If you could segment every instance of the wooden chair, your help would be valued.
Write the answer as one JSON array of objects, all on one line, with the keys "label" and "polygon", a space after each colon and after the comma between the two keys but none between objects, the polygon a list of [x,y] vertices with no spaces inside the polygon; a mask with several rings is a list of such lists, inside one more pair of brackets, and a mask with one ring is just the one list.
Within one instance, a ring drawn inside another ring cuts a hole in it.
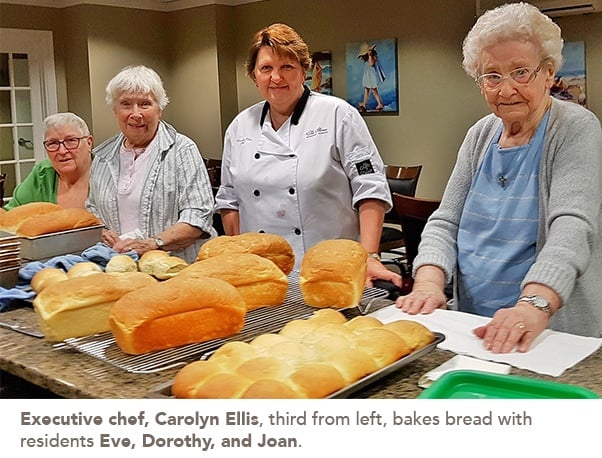
[{"label": "wooden chair", "polygon": [[[204,158],[205,165],[208,173],[214,197],[217,193],[221,182],[221,168],[222,160],[213,158]],[[213,227],[215,228],[219,235],[224,235],[225,233],[222,222],[220,213],[215,213],[213,216]]]},{"label": "wooden chair", "polygon": [[406,264],[409,272],[412,272],[412,264],[417,254],[422,232],[430,215],[440,206],[440,200],[425,199],[402,195],[403,194],[393,193],[393,198],[398,217],[402,225],[405,242],[406,258]]},{"label": "wooden chair", "polygon": [[[392,194],[396,193],[409,196],[415,196],[418,180],[422,169],[422,165],[410,166],[404,166],[386,165],[385,171],[388,183]],[[395,207],[395,202],[393,202],[393,207],[389,213],[385,214],[385,218],[384,222],[388,224],[383,227],[380,244],[380,252],[393,252],[396,257],[402,254],[393,250],[403,247],[405,244],[402,226]]]}]

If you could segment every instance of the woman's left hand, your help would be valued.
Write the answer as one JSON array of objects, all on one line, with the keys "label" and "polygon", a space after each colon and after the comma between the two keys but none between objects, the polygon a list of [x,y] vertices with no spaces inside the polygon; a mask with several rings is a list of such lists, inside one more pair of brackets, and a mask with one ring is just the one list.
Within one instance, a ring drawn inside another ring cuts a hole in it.
[{"label": "woman's left hand", "polygon": [[516,347],[519,352],[525,352],[529,350],[533,342],[538,335],[546,329],[549,319],[548,315],[544,312],[538,310],[530,305],[521,303],[509,308],[498,310],[493,316],[492,320],[484,326],[477,327],[473,331],[476,336],[482,339],[485,347],[494,353],[507,353],[511,351]]},{"label": "woman's left hand", "polygon": [[381,262],[376,259],[372,258],[368,258],[367,263],[367,270],[366,287],[373,287],[373,280],[383,280],[390,281],[397,286],[401,288],[402,284],[402,279],[400,275],[386,268]]}]

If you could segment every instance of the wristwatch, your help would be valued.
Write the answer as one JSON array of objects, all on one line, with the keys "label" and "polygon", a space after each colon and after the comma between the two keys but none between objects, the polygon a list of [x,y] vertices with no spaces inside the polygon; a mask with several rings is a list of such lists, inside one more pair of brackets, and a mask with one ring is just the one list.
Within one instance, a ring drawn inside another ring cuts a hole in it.
[{"label": "wristwatch", "polygon": [[373,252],[372,253],[368,253],[368,258],[372,258],[377,260],[380,261],[381,261],[381,257],[380,257],[379,253]]},{"label": "wristwatch", "polygon": [[550,317],[552,314],[552,310],[547,300],[540,296],[532,295],[530,296],[523,296],[519,298],[518,302],[526,302],[530,304],[540,310],[546,312]]},{"label": "wristwatch", "polygon": [[155,237],[154,240],[159,250],[162,250],[164,245],[164,241],[160,238],[159,237]]}]

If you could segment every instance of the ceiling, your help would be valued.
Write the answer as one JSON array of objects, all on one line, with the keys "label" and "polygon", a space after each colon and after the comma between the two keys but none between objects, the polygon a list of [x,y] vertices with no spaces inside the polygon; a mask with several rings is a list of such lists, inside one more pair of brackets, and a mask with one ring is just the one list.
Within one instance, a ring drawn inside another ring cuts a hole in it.
[{"label": "ceiling", "polygon": [[200,6],[216,4],[234,6],[249,3],[253,3],[265,0],[129,0],[126,2],[122,0],[2,0],[2,3],[7,3],[34,6],[62,8],[83,4],[89,4],[124,7],[164,11],[172,11]]}]

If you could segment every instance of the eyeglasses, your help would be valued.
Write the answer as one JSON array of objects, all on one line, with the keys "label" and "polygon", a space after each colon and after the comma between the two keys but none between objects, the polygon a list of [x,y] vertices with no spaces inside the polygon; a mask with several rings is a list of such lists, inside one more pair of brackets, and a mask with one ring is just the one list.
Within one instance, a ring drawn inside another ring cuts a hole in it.
[{"label": "eyeglasses", "polygon": [[518,68],[508,73],[503,75],[499,73],[489,73],[478,76],[476,79],[477,84],[484,90],[489,91],[493,91],[497,89],[501,86],[503,80],[509,78],[514,82],[520,85],[526,85],[532,82],[536,78],[537,74],[542,68],[544,63],[547,59],[543,59],[535,69],[524,67]]},{"label": "eyeglasses", "polygon": [[88,135],[81,137],[68,138],[62,141],[51,140],[49,141],[44,141],[43,144],[45,148],[48,152],[55,152],[59,150],[61,144],[68,150],[73,150],[78,148],[81,140],[90,136]]}]

